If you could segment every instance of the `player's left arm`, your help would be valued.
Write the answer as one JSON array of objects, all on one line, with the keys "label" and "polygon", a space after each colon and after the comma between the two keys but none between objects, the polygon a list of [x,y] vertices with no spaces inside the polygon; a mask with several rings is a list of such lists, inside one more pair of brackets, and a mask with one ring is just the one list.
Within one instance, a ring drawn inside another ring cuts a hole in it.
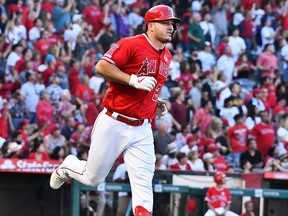
[{"label": "player's left arm", "polygon": [[225,216],[225,214],[230,208],[230,203],[226,203],[228,204],[226,205],[224,214]]}]

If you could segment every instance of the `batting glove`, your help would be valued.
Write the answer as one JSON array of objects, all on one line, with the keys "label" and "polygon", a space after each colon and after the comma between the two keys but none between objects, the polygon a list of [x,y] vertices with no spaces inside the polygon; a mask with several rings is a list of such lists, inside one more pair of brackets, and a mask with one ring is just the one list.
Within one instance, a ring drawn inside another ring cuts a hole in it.
[{"label": "batting glove", "polygon": [[157,113],[157,115],[159,118],[162,117],[167,113],[168,113],[168,110],[166,104],[166,100],[160,99],[159,97],[157,104],[158,108]]},{"label": "batting glove", "polygon": [[157,82],[155,78],[150,76],[141,76],[137,77],[136,75],[132,74],[130,78],[130,80],[129,85],[136,88],[137,89],[145,90],[147,91],[151,91],[155,86]]}]

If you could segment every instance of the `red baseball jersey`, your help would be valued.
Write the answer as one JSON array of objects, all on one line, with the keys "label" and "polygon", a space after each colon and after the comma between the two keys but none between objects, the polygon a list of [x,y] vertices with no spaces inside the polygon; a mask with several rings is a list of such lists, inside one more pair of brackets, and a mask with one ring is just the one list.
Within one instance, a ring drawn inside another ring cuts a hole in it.
[{"label": "red baseball jersey", "polygon": [[130,75],[134,74],[138,76],[153,76],[157,81],[156,86],[149,92],[144,90],[140,90],[130,86],[111,81],[109,81],[110,86],[106,93],[103,103],[106,108],[111,110],[134,118],[143,119],[147,118],[152,119],[155,117],[157,108],[157,101],[161,91],[169,72],[169,67],[171,60],[171,53],[166,47],[162,50],[157,49],[145,34],[124,38],[123,38],[110,48],[101,59],[117,66],[122,71]]},{"label": "red baseball jersey", "polygon": [[273,128],[272,125],[268,124],[265,124],[261,122],[261,123],[255,125],[253,129],[252,130],[252,137],[253,135],[256,139],[258,149],[264,157],[268,152],[270,148],[274,143],[275,137],[275,133]]},{"label": "red baseball jersey", "polygon": [[223,187],[220,189],[214,186],[209,188],[206,194],[205,201],[206,201],[212,204],[213,208],[218,208],[222,207],[224,208],[229,204],[231,203],[231,198],[230,191],[226,188]]},{"label": "red baseball jersey", "polygon": [[90,5],[85,8],[83,12],[83,16],[87,22],[93,26],[93,30],[96,36],[99,32],[105,25],[103,24],[104,14],[101,9],[100,7],[94,5]]},{"label": "red baseball jersey", "polygon": [[229,138],[231,139],[231,145],[233,153],[242,152],[246,150],[247,148],[246,142],[248,137],[248,131],[247,127],[243,124],[241,125],[235,125],[230,128],[229,127],[228,134],[227,133],[228,137]]}]

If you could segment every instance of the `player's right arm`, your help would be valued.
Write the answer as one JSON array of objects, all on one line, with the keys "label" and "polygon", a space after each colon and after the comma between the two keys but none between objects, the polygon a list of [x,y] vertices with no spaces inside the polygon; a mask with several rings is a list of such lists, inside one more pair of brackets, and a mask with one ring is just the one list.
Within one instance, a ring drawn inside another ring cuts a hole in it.
[{"label": "player's right arm", "polygon": [[101,75],[107,79],[112,81],[124,84],[129,85],[130,79],[130,75],[120,70],[116,65],[109,63],[108,62],[104,60],[100,60],[96,65],[96,73],[100,74]]},{"label": "player's right arm", "polygon": [[97,73],[101,75],[107,79],[112,81],[124,84],[129,85],[137,89],[143,90],[150,91],[154,88],[157,82],[155,78],[150,76],[139,76],[139,77],[133,74],[130,75],[122,71],[115,65],[104,60],[100,60],[96,65],[96,73]]}]

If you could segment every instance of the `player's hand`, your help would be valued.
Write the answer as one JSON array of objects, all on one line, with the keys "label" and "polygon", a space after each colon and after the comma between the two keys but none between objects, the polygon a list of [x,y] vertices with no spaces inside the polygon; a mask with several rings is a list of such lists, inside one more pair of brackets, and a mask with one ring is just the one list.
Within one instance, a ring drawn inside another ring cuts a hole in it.
[{"label": "player's hand", "polygon": [[157,104],[158,102],[157,106],[158,110],[157,111],[157,116],[159,117],[163,117],[167,112],[168,114],[168,110],[166,104],[166,100],[160,99],[159,97]]},{"label": "player's hand", "polygon": [[147,91],[151,91],[155,86],[157,82],[155,78],[150,76],[141,76],[137,77],[136,75],[132,74],[130,78],[130,80],[129,85],[136,88],[137,89],[145,90]]}]

